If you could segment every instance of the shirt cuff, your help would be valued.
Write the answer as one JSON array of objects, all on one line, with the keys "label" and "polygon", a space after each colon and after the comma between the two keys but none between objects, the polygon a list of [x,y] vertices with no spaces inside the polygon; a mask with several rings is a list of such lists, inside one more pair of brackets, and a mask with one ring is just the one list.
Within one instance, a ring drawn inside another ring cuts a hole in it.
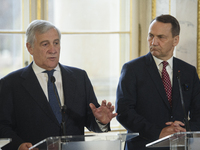
[{"label": "shirt cuff", "polygon": [[95,118],[96,121],[98,125],[102,132],[108,132],[108,124],[103,124]]}]

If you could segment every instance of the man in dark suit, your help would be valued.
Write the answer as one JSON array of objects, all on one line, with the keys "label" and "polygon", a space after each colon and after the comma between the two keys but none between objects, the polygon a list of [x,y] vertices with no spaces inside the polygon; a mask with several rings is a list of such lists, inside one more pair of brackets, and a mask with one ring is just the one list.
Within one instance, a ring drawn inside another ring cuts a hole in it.
[{"label": "man in dark suit", "polygon": [[84,126],[95,132],[104,132],[110,130],[109,123],[117,114],[113,112],[114,108],[109,101],[108,103],[104,100],[100,106],[97,101],[90,81],[85,71],[80,69],[63,65],[59,63],[60,47],[60,40],[61,36],[59,30],[49,22],[41,20],[34,20],[29,26],[26,33],[27,39],[26,45],[29,52],[33,57],[33,61],[29,66],[13,72],[6,76],[0,80],[1,91],[0,94],[0,138],[12,138],[12,142],[4,147],[3,150],[27,150],[34,144],[48,137],[55,136],[61,136],[63,132],[61,125],[55,115],[53,109],[50,105],[50,98],[47,86],[49,78],[46,72],[54,69],[53,74],[57,81],[55,82],[60,100],[56,102],[60,107],[65,105],[67,107],[64,120],[66,124],[64,128],[66,131],[66,135],[84,135]]},{"label": "man in dark suit", "polygon": [[[174,47],[178,44],[180,28],[178,21],[173,17],[169,15],[162,15],[157,17],[151,22],[147,40],[148,40],[150,52],[146,55],[130,61],[125,64],[122,69],[117,91],[116,109],[118,114],[116,119],[127,129],[128,133],[136,132],[140,135],[126,143],[126,150],[144,150],[146,144],[158,139],[177,132],[185,132],[186,130],[184,120],[184,112],[182,107],[177,76],[179,71],[179,73],[185,107],[186,115],[190,117],[189,123],[191,131],[196,131],[200,130],[200,85],[198,76],[195,67],[173,56]],[[164,68],[164,63],[169,64]],[[165,87],[166,82],[169,86]]]}]

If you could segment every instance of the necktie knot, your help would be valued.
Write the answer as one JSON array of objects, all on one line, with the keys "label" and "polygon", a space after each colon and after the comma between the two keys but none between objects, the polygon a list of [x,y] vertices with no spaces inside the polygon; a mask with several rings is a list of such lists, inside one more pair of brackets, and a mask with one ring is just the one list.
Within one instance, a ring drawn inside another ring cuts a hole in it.
[{"label": "necktie knot", "polygon": [[52,70],[48,71],[50,70],[48,70],[45,71],[43,72],[48,74],[48,78],[49,77],[53,76],[53,74],[55,70],[54,69]]},{"label": "necktie knot", "polygon": [[168,62],[166,61],[161,62],[163,63],[163,68],[167,68],[166,67],[168,64]]}]

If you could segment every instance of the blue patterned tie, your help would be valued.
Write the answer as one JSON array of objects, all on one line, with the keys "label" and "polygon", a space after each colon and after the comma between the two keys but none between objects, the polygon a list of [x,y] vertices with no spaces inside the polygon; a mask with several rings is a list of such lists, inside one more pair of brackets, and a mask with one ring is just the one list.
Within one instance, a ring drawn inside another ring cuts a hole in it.
[{"label": "blue patterned tie", "polygon": [[[62,121],[62,117],[61,110],[59,104],[60,102],[56,86],[55,87],[55,93],[54,90],[53,84],[55,84],[51,82],[51,77],[52,77],[55,70],[54,69],[50,71],[45,70],[47,71],[43,71],[48,74],[48,96],[50,105],[59,123],[59,125]],[[56,95],[56,93],[58,97],[58,101]]]}]

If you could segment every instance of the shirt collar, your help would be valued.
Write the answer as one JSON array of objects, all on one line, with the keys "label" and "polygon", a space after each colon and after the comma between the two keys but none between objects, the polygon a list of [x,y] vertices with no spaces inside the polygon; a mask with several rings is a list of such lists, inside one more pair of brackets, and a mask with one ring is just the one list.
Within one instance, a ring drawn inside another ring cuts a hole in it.
[{"label": "shirt collar", "polygon": [[[156,65],[159,69],[160,64],[164,61],[152,55],[156,64]],[[168,64],[168,65],[172,70],[173,68],[173,55],[171,58],[167,60]]]},{"label": "shirt collar", "polygon": [[[33,61],[32,67],[36,75],[37,74],[41,73],[46,70],[40,67]],[[54,68],[55,70],[56,71],[60,71],[60,69],[59,64]]]}]

